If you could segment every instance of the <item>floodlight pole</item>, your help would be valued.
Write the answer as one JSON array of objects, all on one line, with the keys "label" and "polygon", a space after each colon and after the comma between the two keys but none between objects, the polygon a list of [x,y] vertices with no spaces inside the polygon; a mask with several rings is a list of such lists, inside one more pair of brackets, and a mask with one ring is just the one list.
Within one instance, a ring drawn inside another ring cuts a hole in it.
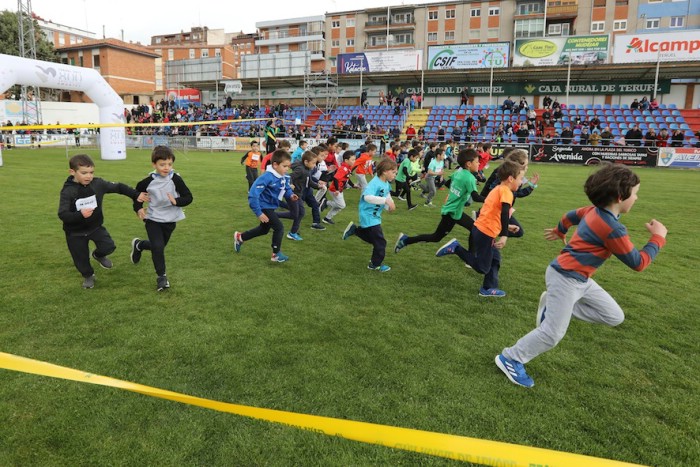
[{"label": "floodlight pole", "polygon": [[572,60],[571,56],[571,52],[569,52],[568,61],[567,81],[566,88],[566,103],[567,109],[569,106],[569,94],[570,80],[571,64]]},{"label": "floodlight pole", "polygon": [[657,60],[655,76],[654,87],[652,96],[652,100],[656,98],[657,89],[660,66],[660,48],[657,54]]}]

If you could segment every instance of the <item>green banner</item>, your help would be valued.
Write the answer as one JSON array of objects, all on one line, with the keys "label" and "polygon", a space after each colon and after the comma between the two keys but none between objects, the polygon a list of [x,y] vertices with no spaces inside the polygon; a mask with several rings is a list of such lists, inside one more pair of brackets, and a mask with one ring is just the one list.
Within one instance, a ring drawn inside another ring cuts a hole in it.
[{"label": "green banner", "polygon": [[[570,83],[569,94],[580,95],[615,95],[619,94],[644,95],[653,95],[654,82],[609,82],[579,81]],[[567,94],[566,82],[545,82],[533,83],[523,82],[521,83],[494,83],[491,94],[501,96],[546,95],[558,95]],[[465,84],[428,84],[424,85],[424,94],[428,96],[451,95],[459,95]],[[475,96],[490,95],[489,83],[466,84],[470,95]],[[403,90],[409,95],[420,93],[420,85],[403,85],[390,88],[395,97]],[[657,87],[657,94],[670,94],[671,80],[659,80]]]}]

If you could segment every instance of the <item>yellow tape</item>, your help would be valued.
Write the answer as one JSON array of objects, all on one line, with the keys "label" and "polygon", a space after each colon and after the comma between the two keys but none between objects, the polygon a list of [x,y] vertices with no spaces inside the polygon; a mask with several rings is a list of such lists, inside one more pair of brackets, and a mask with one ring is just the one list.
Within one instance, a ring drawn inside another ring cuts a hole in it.
[{"label": "yellow tape", "polygon": [[256,118],[252,119],[238,119],[205,121],[175,122],[162,123],[164,122],[154,123],[101,123],[97,124],[93,123],[79,124],[59,124],[8,126],[0,126],[0,131],[27,130],[61,129],[90,128],[107,128],[130,127],[154,127],[177,126],[219,125],[236,122],[240,123],[272,120],[286,122],[293,122],[290,120],[275,118]]},{"label": "yellow tape", "polygon": [[209,400],[93,374],[0,352],[0,368],[27,373],[117,388],[173,401],[286,425],[315,432],[362,442],[490,466],[518,466],[529,467],[541,465],[550,467],[584,465],[588,467],[627,466],[638,465],[628,463],[563,452],[493,441],[383,425],[246,406]]}]

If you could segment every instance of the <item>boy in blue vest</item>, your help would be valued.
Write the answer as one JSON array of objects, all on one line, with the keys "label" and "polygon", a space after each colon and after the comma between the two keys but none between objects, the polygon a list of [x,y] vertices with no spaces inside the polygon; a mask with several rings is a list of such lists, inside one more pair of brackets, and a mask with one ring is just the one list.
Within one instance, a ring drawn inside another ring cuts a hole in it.
[{"label": "boy in blue vest", "polygon": [[234,232],[234,248],[236,252],[240,252],[243,243],[256,237],[268,234],[273,229],[271,261],[279,263],[286,262],[289,258],[280,251],[284,233],[283,225],[275,211],[279,206],[279,201],[283,198],[296,202],[300,198],[293,191],[287,180],[286,174],[291,166],[291,158],[289,152],[279,149],[272,153],[271,162],[264,174],[255,181],[249,192],[248,199],[250,208],[260,221],[259,226],[244,232]]}]

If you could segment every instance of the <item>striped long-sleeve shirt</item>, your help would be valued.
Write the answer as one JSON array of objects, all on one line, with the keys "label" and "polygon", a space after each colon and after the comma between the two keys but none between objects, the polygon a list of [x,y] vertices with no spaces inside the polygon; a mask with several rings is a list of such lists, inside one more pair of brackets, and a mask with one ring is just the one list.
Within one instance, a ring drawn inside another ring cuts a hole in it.
[{"label": "striped long-sleeve shirt", "polygon": [[647,244],[640,250],[636,249],[629,238],[626,227],[619,221],[618,217],[606,210],[593,206],[589,206],[570,211],[564,215],[557,226],[557,232],[562,239],[572,225],[578,225],[576,232],[557,258],[549,264],[563,274],[581,281],[585,281],[592,276],[605,260],[614,255],[629,267],[637,271],[641,271],[647,267],[665,244],[665,238],[657,235],[652,235]]}]

